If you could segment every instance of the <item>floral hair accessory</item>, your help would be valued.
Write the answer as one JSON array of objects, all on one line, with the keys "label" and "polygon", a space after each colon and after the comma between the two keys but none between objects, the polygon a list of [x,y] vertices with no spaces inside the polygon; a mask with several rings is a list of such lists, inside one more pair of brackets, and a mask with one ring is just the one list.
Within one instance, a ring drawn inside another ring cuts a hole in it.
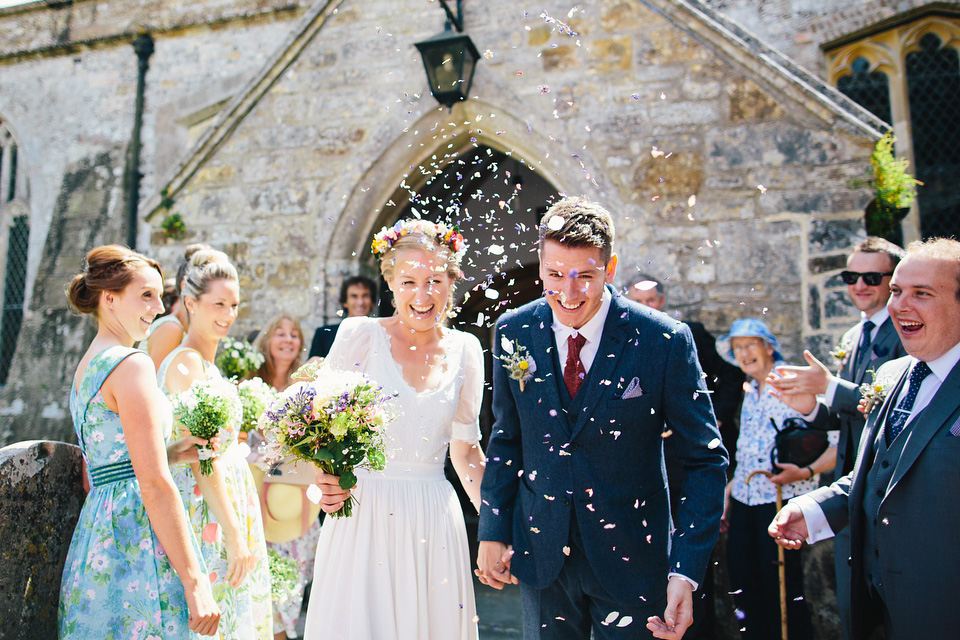
[{"label": "floral hair accessory", "polygon": [[397,242],[402,237],[412,235],[422,235],[436,239],[439,244],[446,246],[459,258],[465,253],[466,247],[458,226],[455,225],[451,227],[442,222],[437,223],[420,219],[413,220],[399,220],[391,227],[384,227],[374,236],[371,247],[372,252],[377,256],[381,256]]},{"label": "floral hair accessory", "polygon": [[531,356],[527,354],[527,348],[512,341],[501,335],[501,346],[506,355],[501,355],[500,359],[504,362],[503,366],[508,372],[511,379],[518,381],[521,393],[524,391],[525,385],[533,376],[537,369],[535,362]]}]

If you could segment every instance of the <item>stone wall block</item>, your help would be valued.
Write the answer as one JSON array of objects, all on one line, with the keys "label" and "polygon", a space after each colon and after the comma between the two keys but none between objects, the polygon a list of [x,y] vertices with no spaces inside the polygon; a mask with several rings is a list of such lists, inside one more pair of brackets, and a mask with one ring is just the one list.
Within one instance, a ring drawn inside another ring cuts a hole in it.
[{"label": "stone wall block", "polygon": [[839,251],[846,251],[858,242],[866,237],[862,221],[858,219],[844,220],[813,219],[810,224],[808,244],[808,249],[812,254],[829,253]]},{"label": "stone wall block", "polygon": [[809,285],[808,290],[807,307],[808,311],[807,316],[807,320],[810,328],[817,330],[821,328],[821,323],[820,292],[819,288],[814,285]]},{"label": "stone wall block", "polygon": [[604,73],[628,70],[631,64],[633,47],[630,38],[625,36],[617,36],[609,38],[598,38],[591,41],[586,48],[586,57],[589,70],[596,73]]},{"label": "stone wall block", "polygon": [[839,319],[853,317],[857,312],[846,291],[826,291],[824,294],[824,314],[827,319]]},{"label": "stone wall block", "polygon": [[57,637],[57,614],[62,571],[73,532],[85,498],[82,482],[82,455],[79,447],[62,442],[28,441],[0,448],[0,539],[5,540],[5,551],[0,556],[0,629],[5,640],[52,639]]},{"label": "stone wall block", "polygon": [[729,119],[733,122],[748,120],[777,120],[782,118],[786,115],[784,109],[772,97],[753,82],[743,77],[739,77],[728,83],[725,89],[729,100]]},{"label": "stone wall block", "polygon": [[[847,254],[839,254],[835,255],[814,257],[808,260],[808,271],[812,274],[817,274],[842,269],[846,266]],[[839,286],[841,283],[837,275],[836,281],[827,286]]]}]

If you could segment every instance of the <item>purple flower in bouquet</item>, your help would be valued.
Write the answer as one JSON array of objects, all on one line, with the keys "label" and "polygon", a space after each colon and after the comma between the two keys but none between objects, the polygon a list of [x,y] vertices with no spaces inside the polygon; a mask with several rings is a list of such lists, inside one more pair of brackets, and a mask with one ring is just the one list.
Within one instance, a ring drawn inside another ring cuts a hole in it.
[{"label": "purple flower in bouquet", "polygon": [[[289,455],[311,462],[328,474],[338,476],[341,488],[350,489],[357,483],[355,469],[383,470],[385,463],[385,452],[381,430],[392,419],[387,405],[391,397],[361,373],[323,368],[311,372],[313,379],[293,376],[301,381],[292,385],[268,406],[258,422],[267,443],[261,448],[262,460],[268,464]],[[355,498],[351,497],[340,510],[330,515],[335,517],[350,516]]]}]

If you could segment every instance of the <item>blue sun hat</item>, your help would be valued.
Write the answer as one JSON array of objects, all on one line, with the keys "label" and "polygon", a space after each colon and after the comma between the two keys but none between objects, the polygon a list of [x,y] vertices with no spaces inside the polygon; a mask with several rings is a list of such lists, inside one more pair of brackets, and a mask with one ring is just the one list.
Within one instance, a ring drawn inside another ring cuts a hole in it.
[{"label": "blue sun hat", "polygon": [[732,339],[739,337],[756,337],[762,339],[774,348],[773,357],[775,362],[783,361],[783,357],[778,349],[778,341],[763,321],[756,318],[742,318],[734,321],[728,334],[722,335],[716,339],[716,350],[723,359],[734,366],[739,366],[732,349]]}]

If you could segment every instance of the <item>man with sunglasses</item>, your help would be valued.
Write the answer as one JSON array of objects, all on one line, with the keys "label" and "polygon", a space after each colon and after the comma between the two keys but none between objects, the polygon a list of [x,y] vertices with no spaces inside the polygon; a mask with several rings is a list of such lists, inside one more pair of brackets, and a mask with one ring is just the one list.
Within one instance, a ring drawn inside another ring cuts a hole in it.
[{"label": "man with sunglasses", "polygon": [[[768,381],[784,403],[805,414],[805,418],[813,428],[840,431],[835,476],[840,477],[852,471],[865,419],[856,409],[861,397],[859,388],[862,383],[872,381],[872,375],[883,363],[906,355],[886,307],[890,294],[890,282],[893,272],[905,253],[901,247],[878,237],[869,237],[856,246],[847,260],[847,269],[840,274],[853,304],[861,313],[861,321],[845,333],[840,342],[841,362],[838,374],[834,375],[807,350],[803,354],[810,367],[779,367]],[[838,601],[844,603],[849,582],[850,532],[845,530],[836,537],[834,550]],[[849,624],[842,606],[841,619],[845,637],[849,637]]]}]

